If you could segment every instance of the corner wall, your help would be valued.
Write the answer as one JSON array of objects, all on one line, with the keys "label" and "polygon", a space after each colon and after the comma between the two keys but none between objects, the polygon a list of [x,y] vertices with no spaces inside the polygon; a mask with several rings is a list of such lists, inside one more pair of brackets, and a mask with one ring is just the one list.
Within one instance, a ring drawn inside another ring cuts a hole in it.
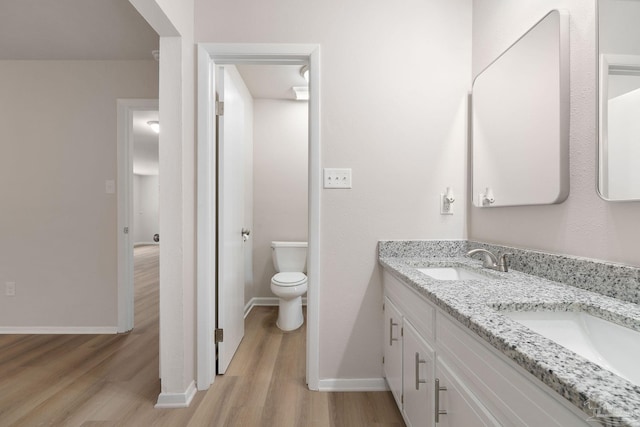
[{"label": "corner wall", "polygon": [[[3,207],[0,225],[0,327],[26,328],[47,327],[62,331],[73,328],[77,330],[115,332],[117,323],[117,194],[106,194],[104,181],[117,179],[116,162],[116,99],[121,98],[156,98],[158,94],[158,64],[154,61],[0,61],[0,135],[0,199]],[[5,297],[4,286],[5,281],[16,281],[16,297]]]},{"label": "corner wall", "polygon": [[596,101],[596,2],[580,0],[547,0],[531,2],[492,0],[474,0],[473,21],[473,74],[477,74],[551,9],[558,8],[568,10],[570,14],[570,79],[571,83],[570,152],[570,195],[564,203],[557,205],[484,209],[471,207],[469,238],[474,240],[556,253],[574,255],[640,266],[640,253],[637,249],[637,243],[640,239],[640,229],[637,225],[640,214],[640,202],[616,203],[606,202],[599,198],[596,191],[597,174],[596,153],[597,144],[596,127],[597,108]]}]

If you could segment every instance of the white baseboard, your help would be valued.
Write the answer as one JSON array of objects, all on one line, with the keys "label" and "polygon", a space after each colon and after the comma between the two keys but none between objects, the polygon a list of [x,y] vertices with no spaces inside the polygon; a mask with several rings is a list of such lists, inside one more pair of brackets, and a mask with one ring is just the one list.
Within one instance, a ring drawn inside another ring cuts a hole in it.
[{"label": "white baseboard", "polygon": [[389,391],[385,378],[364,378],[362,379],[323,379],[319,380],[318,389],[319,391],[332,392],[358,392],[381,391]]},{"label": "white baseboard", "polygon": [[17,327],[0,327],[0,334],[117,334],[118,330],[117,326],[109,327],[75,327],[53,326],[42,326],[44,327],[32,326],[21,327],[15,326]]},{"label": "white baseboard", "polygon": [[[279,297],[255,297],[251,298],[244,308],[244,317],[246,318],[247,316],[255,306],[279,306]],[[302,305],[307,305],[307,298],[303,296],[302,301]]]},{"label": "white baseboard", "polygon": [[134,243],[134,247],[145,246],[159,246],[159,242],[136,242],[138,243]]},{"label": "white baseboard", "polygon": [[162,409],[181,408],[185,408],[189,406],[191,402],[197,391],[195,381],[192,381],[186,390],[182,393],[161,393],[158,397],[157,403],[155,404],[155,408]]}]

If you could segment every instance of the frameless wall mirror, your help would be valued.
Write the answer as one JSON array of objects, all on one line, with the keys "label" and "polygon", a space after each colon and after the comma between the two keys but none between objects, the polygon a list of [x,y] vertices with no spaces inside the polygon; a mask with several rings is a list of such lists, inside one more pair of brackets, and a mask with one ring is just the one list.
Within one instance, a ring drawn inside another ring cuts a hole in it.
[{"label": "frameless wall mirror", "polygon": [[569,20],[567,12],[554,10],[544,17],[474,79],[472,98],[472,127],[473,131],[472,166],[473,204],[478,207],[518,206],[561,203],[567,198],[569,191]]},{"label": "frameless wall mirror", "polygon": [[640,0],[598,0],[599,55],[599,103],[599,142],[598,146],[599,172],[598,187],[599,193],[604,200],[619,201],[640,200]]}]

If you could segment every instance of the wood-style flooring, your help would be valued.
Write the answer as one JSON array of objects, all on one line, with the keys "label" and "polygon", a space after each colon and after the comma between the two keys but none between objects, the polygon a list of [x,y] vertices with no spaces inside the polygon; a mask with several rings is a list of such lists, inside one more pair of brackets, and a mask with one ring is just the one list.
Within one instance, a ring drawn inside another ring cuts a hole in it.
[{"label": "wood-style flooring", "polygon": [[158,364],[158,248],[152,245],[135,248],[135,328],[131,333],[120,335],[0,335],[0,427],[63,426],[101,427],[122,426],[278,426],[346,426],[404,426],[403,420],[389,392],[354,393],[325,393],[309,391],[305,384],[305,327],[285,334],[275,326],[276,307],[255,307],[246,319],[245,336],[226,374],[219,377],[207,392],[198,392],[188,409],[154,409],[160,386]]}]

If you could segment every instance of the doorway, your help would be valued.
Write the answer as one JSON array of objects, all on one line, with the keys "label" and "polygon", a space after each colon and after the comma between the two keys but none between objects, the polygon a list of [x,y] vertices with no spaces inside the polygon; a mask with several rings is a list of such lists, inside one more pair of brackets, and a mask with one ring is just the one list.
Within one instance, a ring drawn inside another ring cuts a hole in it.
[{"label": "doorway", "polygon": [[217,187],[216,176],[217,153],[215,143],[215,137],[218,130],[214,119],[216,110],[215,97],[217,66],[228,64],[269,64],[308,65],[310,72],[309,99],[309,111],[308,234],[308,260],[307,271],[308,279],[307,306],[307,350],[306,377],[309,389],[318,390],[318,359],[319,329],[318,325],[319,243],[320,153],[319,124],[319,49],[317,45],[257,45],[235,44],[200,44],[198,49],[198,204],[197,233],[198,237],[197,306],[198,335],[197,340],[197,377],[198,389],[205,390],[215,381],[215,344],[213,340],[216,314],[216,279],[215,264],[210,261],[216,259],[216,233],[215,226],[217,213],[214,194]]},{"label": "doorway", "polygon": [[[157,178],[159,174],[158,161],[158,138],[152,138],[154,132],[148,122],[157,121],[158,107],[158,99],[118,99],[117,104],[118,118],[117,118],[118,136],[117,158],[118,190],[118,332],[122,333],[132,330],[134,326],[134,273],[133,250],[136,239],[136,225],[134,207],[140,207],[134,198],[134,184],[142,182],[134,176],[134,157],[137,158],[136,171],[147,176],[155,175],[156,179],[149,179],[145,181],[145,186],[152,188],[157,185]],[[156,202],[155,207],[147,208],[152,211],[150,216],[158,217]],[[138,148],[134,150],[136,139],[142,140],[143,149]],[[153,205],[152,199],[146,205]],[[153,242],[153,235],[148,239]],[[152,230],[154,225],[149,225]]]}]

